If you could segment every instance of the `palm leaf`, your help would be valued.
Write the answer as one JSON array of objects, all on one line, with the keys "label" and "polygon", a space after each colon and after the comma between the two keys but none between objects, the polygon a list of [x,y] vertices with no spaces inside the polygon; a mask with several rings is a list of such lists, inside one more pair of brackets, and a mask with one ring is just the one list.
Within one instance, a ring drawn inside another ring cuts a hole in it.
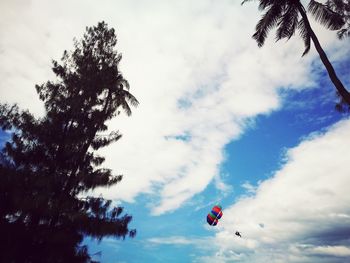
[{"label": "palm leaf", "polygon": [[275,5],[284,6],[284,4],[282,3],[276,3],[276,0],[260,0],[259,7],[258,6],[259,10],[264,10],[269,7]]},{"label": "palm leaf", "polygon": [[339,30],[345,23],[341,15],[333,11],[326,5],[318,2],[314,0],[310,0],[308,7],[308,11],[315,17],[315,20],[319,22],[331,30]]},{"label": "palm leaf", "polygon": [[276,41],[281,40],[279,39],[285,38],[290,39],[294,34],[298,24],[298,18],[299,14],[298,11],[294,5],[290,5],[285,13],[280,19],[278,23],[278,28],[276,34]]},{"label": "palm leaf", "polygon": [[138,106],[139,103],[135,97],[130,93],[126,90],[122,89],[118,91],[118,95],[115,99],[114,103],[116,103],[117,107],[122,107],[125,113],[129,116],[132,114],[131,108],[130,108],[129,104],[135,107]]},{"label": "palm leaf", "polygon": [[339,30],[337,33],[339,39],[343,39],[347,37],[350,37],[350,27],[347,27],[349,28]]},{"label": "palm leaf", "polygon": [[[260,0],[259,8],[260,10],[264,10],[267,7],[271,5],[275,4],[276,1],[274,0]],[[255,1],[253,0],[243,0],[241,3],[241,5],[245,4],[246,2]]]},{"label": "palm leaf", "polygon": [[328,0],[327,2],[326,0],[326,5],[333,11],[337,13],[342,16],[343,19],[346,23],[343,28],[338,31],[337,34],[339,39],[342,39],[346,37],[350,37],[350,1],[342,0]]},{"label": "palm leaf", "polygon": [[253,40],[254,38],[257,42],[259,47],[262,47],[264,43],[268,33],[273,27],[275,27],[278,22],[280,16],[283,9],[282,5],[281,5],[276,4],[271,6],[265,14],[261,18],[256,26],[256,31],[253,35]]},{"label": "palm leaf", "polygon": [[247,2],[254,1],[252,0],[245,0],[241,2],[241,5],[245,4]]},{"label": "palm leaf", "polygon": [[327,1],[326,4],[330,8],[334,11],[338,13],[342,13],[346,8],[347,7],[345,3],[344,4],[344,0],[330,0],[332,1]]},{"label": "palm leaf", "polygon": [[302,56],[306,55],[309,51],[311,47],[311,37],[309,32],[306,26],[304,21],[301,19],[298,23],[298,27],[300,35],[304,42],[305,49],[302,55]]}]

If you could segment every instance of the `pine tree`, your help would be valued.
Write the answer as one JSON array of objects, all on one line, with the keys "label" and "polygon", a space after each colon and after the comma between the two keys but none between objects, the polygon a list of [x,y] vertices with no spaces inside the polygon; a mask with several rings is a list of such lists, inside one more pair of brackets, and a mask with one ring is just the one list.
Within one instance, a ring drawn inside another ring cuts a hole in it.
[{"label": "pine tree", "polygon": [[120,113],[120,108],[131,116],[131,106],[138,106],[138,101],[129,91],[129,84],[119,70],[120,55],[115,49],[117,41],[114,29],[109,29],[106,23],[100,22],[96,27],[88,27],[81,41],[75,41],[73,52],[64,51],[61,62],[53,61],[52,69],[58,79],[36,86],[37,93],[45,105],[46,113],[43,118],[35,118],[30,112],[21,110],[15,105],[11,106],[6,104],[0,105],[0,125],[2,129],[12,131],[12,137],[2,151],[0,165],[0,238],[1,246],[0,261],[13,262],[89,262],[90,258],[86,246],[81,245],[83,238],[89,236],[99,240],[107,236],[122,238],[135,236],[137,230],[131,230],[127,227],[133,217],[123,213],[123,207],[112,207],[111,201],[100,197],[87,196],[88,192],[98,187],[108,187],[121,181],[122,175],[113,176],[110,169],[101,168],[104,158],[96,154],[96,150],[120,139],[122,135],[115,131],[103,136],[108,130],[106,122]]}]

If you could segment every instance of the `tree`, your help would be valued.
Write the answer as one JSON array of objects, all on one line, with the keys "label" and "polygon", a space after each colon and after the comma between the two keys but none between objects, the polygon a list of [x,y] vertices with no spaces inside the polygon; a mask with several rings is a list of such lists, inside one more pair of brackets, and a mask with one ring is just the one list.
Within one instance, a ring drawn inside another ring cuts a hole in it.
[{"label": "tree", "polygon": [[22,111],[15,105],[11,106],[6,104],[0,105],[0,124],[3,130],[12,131],[12,139],[7,143],[0,156],[0,241],[1,245],[0,262],[88,262],[90,258],[86,246],[80,245],[85,236],[90,236],[99,240],[107,236],[122,238],[135,236],[136,230],[127,227],[133,217],[123,213],[123,207],[113,207],[111,201],[100,197],[87,196],[87,193],[97,187],[108,187],[121,181],[122,175],[113,176],[110,169],[100,168],[105,159],[93,152],[120,139],[122,135],[115,131],[103,136],[109,127],[104,123],[119,114],[119,108],[123,109],[127,115],[131,115],[131,106],[138,106],[138,101],[129,91],[129,84],[119,70],[120,55],[115,49],[117,41],[114,29],[109,29],[106,23],[101,22],[96,26],[87,28],[81,41],[75,41],[73,52],[64,51],[61,63],[54,61],[52,69],[57,77],[56,81],[49,81],[41,85],[36,85],[36,90],[46,109],[46,116],[37,119],[29,111]]},{"label": "tree", "polygon": [[[310,24],[306,11],[300,0],[259,0],[259,10],[267,10],[256,26],[256,31],[253,35],[253,37],[257,42],[259,47],[262,47],[269,31],[275,27],[277,28],[276,35],[276,41],[280,40],[284,38],[289,39],[294,35],[296,30],[298,30],[305,44],[305,49],[303,56],[309,52],[312,41],[319,55],[321,60],[325,67],[331,80],[342,100],[350,107],[350,94],[346,89],[336,74],[335,70],[330,62]],[[329,8],[319,8],[322,6],[317,1],[311,0],[308,6],[308,11],[314,16],[316,20],[331,30],[339,30],[344,26],[345,22],[342,15]],[[245,0],[241,3],[244,4],[244,3],[253,0]]]}]

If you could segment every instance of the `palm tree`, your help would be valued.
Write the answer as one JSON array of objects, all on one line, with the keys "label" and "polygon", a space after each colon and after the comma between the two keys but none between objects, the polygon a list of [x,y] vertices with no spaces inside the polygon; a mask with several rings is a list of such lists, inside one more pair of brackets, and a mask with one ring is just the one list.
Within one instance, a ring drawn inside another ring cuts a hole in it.
[{"label": "palm tree", "polygon": [[[259,10],[267,10],[256,26],[256,31],[253,35],[253,37],[257,42],[259,47],[262,47],[269,31],[275,27],[277,28],[276,35],[276,41],[280,40],[284,38],[289,39],[293,36],[296,30],[298,30],[305,45],[305,50],[302,56],[308,53],[310,49],[312,41],[327,71],[329,76],[342,100],[350,106],[350,94],[339,79],[335,71],[311,26],[305,9],[300,0],[259,0]],[[310,0],[308,7],[308,11],[315,17],[315,20],[319,22],[331,30],[339,30],[344,26],[345,22],[342,15],[324,5],[323,5],[316,1]],[[244,3],[253,0],[245,0],[241,3],[244,4]]]}]

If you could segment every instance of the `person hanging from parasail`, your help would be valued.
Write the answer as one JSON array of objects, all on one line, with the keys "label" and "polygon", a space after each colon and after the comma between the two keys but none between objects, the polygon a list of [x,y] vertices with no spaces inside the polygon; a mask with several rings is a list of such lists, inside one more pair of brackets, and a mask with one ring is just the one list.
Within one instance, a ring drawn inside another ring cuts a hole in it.
[{"label": "person hanging from parasail", "polygon": [[[218,224],[219,220],[222,216],[223,215],[222,208],[220,205],[216,205],[212,208],[211,212],[208,213],[207,218],[207,223],[212,226],[216,226]],[[241,237],[242,237],[241,232],[237,231],[235,233],[236,236]]]}]

